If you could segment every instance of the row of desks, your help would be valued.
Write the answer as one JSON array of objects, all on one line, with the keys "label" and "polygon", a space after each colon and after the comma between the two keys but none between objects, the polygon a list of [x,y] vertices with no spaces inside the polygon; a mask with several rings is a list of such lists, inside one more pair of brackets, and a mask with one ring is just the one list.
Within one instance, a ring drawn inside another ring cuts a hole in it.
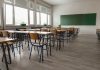
[{"label": "row of desks", "polygon": [[[11,33],[22,33],[26,34],[31,33],[36,33],[42,35],[48,35],[53,34],[53,32],[49,32],[41,31],[38,29],[28,29],[20,31],[10,30],[3,30],[8,32]],[[4,58],[5,58],[5,62],[7,70],[9,70],[6,56],[4,46],[3,44],[10,41],[14,41],[15,39],[8,38],[4,37],[0,37],[0,44],[2,44],[3,49],[2,47]],[[65,32],[65,30],[57,30],[57,32]],[[51,47],[50,50],[51,52]],[[50,54],[51,54],[51,53],[50,52]]]},{"label": "row of desks", "polygon": [[[8,64],[6,56],[5,47],[4,49],[4,44],[11,41],[14,41],[16,39],[13,39],[5,37],[0,37],[0,44],[1,44],[4,57],[5,61],[6,69],[9,70]],[[8,30],[4,30],[10,33],[21,33],[22,35],[22,33],[26,34],[31,33],[35,33],[39,34],[46,35],[52,34],[52,32],[48,32],[38,31],[20,31]],[[50,50],[51,52],[51,47]],[[50,54],[51,56],[51,53]]]},{"label": "row of desks", "polygon": [[20,31],[8,30],[4,30],[7,31],[10,33],[32,33],[45,34],[52,34],[52,32],[48,32],[40,31]]}]

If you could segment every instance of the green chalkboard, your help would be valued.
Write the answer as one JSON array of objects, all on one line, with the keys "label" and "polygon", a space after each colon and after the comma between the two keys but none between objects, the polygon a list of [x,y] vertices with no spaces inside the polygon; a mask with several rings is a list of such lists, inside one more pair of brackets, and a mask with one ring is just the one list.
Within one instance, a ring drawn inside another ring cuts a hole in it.
[{"label": "green chalkboard", "polygon": [[61,25],[96,25],[96,13],[92,13],[88,14],[79,14],[65,15],[61,15],[60,17]]}]

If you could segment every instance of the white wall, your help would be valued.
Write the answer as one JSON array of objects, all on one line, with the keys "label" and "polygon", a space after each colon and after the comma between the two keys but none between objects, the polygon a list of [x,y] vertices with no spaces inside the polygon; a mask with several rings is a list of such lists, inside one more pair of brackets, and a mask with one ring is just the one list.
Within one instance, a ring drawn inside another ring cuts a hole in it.
[{"label": "white wall", "polygon": [[[53,22],[54,26],[58,26],[60,23],[60,15],[74,14],[78,14],[91,13],[97,13],[96,26],[88,26],[90,25],[86,26],[85,25],[79,26],[73,26],[75,27],[79,27],[80,29],[80,34],[95,34],[96,33],[96,29],[99,28],[100,28],[100,0],[79,0],[81,1],[72,2],[61,5],[54,6],[53,11]],[[69,26],[62,26],[65,27],[71,27]]]}]

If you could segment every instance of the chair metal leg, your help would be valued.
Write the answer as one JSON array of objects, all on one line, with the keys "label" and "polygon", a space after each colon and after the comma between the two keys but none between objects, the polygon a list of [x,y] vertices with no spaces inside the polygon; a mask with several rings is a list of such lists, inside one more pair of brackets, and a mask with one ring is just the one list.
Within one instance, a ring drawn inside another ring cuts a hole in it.
[{"label": "chair metal leg", "polygon": [[22,50],[23,48],[23,42],[21,43],[22,45]]},{"label": "chair metal leg", "polygon": [[42,62],[44,61],[43,56],[43,45],[41,48],[40,58],[39,61]]},{"label": "chair metal leg", "polygon": [[30,50],[30,44],[28,40],[28,50]]},{"label": "chair metal leg", "polygon": [[41,61],[41,54],[40,52],[39,61],[40,63]]},{"label": "chair metal leg", "polygon": [[63,41],[63,48],[64,46],[64,39]]},{"label": "chair metal leg", "polygon": [[[39,56],[39,47],[37,47],[37,50]],[[34,47],[35,47],[35,46],[34,45]]]},{"label": "chair metal leg", "polygon": [[15,52],[13,44],[12,46],[11,44],[12,48],[12,52],[14,53],[14,58],[15,56]]},{"label": "chair metal leg", "polygon": [[44,61],[43,52],[43,46],[41,47],[41,51],[42,59],[41,57],[42,61]]},{"label": "chair metal leg", "polygon": [[30,51],[29,60],[31,57],[32,49],[32,45]]},{"label": "chair metal leg", "polygon": [[2,61],[3,63],[4,54],[2,57]]},{"label": "chair metal leg", "polygon": [[57,39],[57,44],[56,51],[58,49],[59,43],[58,45],[58,41]]},{"label": "chair metal leg", "polygon": [[21,47],[19,42],[19,54],[21,54],[21,51],[20,47]]},{"label": "chair metal leg", "polygon": [[9,64],[11,64],[11,57],[10,52],[10,48],[7,44],[8,53],[9,59]]},{"label": "chair metal leg", "polygon": [[61,48],[61,41],[59,39],[59,51]]},{"label": "chair metal leg", "polygon": [[47,56],[48,58],[48,46],[46,45]]}]

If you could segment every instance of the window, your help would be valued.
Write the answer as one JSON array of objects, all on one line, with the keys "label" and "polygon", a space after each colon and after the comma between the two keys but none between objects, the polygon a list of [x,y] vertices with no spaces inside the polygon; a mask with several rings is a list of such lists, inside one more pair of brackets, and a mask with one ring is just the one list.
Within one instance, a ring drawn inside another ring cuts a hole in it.
[{"label": "window", "polygon": [[47,14],[43,13],[41,13],[41,25],[48,24],[47,21]]},{"label": "window", "polygon": [[20,7],[15,6],[15,25],[19,25],[24,24],[28,25],[28,10]]},{"label": "window", "polygon": [[[48,7],[44,6],[43,5],[38,3],[36,5],[34,1],[35,0],[4,0],[4,12],[5,24],[8,25],[16,25],[14,26],[23,24],[30,25],[34,25],[35,24],[40,25],[44,25],[45,24],[50,25],[51,23],[51,11]],[[34,11],[35,9],[36,13]]]},{"label": "window", "polygon": [[40,13],[38,12],[36,12],[36,15],[37,25],[40,25]]},{"label": "window", "polygon": [[34,14],[34,11],[30,10],[30,23],[31,25],[34,24],[34,16],[33,18]]},{"label": "window", "polygon": [[6,18],[5,16],[6,22],[7,25],[12,25],[13,23],[13,6],[8,4],[5,4],[6,10],[5,9],[5,14]]}]

